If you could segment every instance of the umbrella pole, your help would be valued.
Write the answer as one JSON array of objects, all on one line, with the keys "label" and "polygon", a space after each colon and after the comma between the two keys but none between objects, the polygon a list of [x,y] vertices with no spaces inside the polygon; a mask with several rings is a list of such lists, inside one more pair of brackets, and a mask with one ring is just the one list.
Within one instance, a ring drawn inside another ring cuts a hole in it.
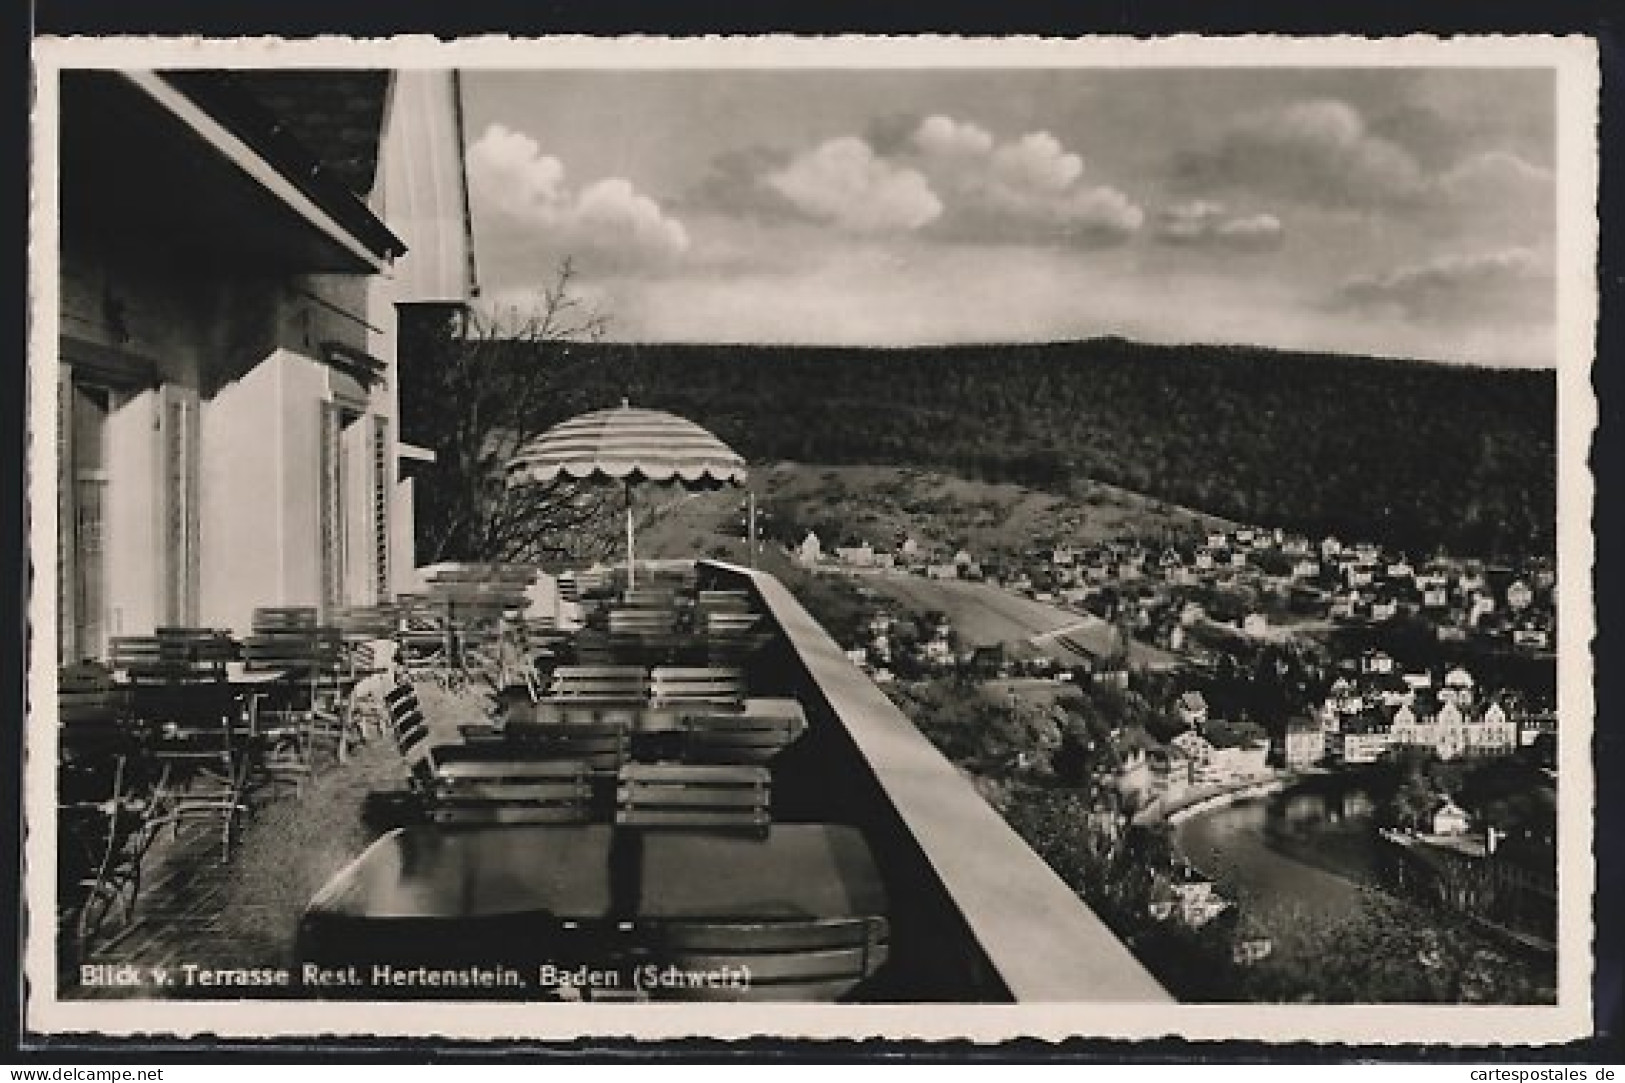
[{"label": "umbrella pole", "polygon": [[629,479],[625,484],[625,491],[626,503],[625,507],[628,573],[628,590],[635,587],[634,519],[631,483]]}]

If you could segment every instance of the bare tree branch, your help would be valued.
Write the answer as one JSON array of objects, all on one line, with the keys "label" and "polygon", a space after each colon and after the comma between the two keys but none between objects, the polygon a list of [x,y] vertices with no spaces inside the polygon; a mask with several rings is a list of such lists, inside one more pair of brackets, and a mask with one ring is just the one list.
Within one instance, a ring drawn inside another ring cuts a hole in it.
[{"label": "bare tree branch", "polygon": [[568,481],[509,488],[503,473],[514,452],[550,422],[550,406],[569,396],[570,381],[598,360],[571,347],[600,341],[609,321],[585,303],[574,290],[575,266],[565,259],[530,311],[466,312],[442,322],[415,344],[414,372],[423,378],[411,403],[403,392],[403,411],[413,432],[436,451],[437,459],[421,481],[419,500],[421,550],[432,560],[516,561],[552,562],[608,555],[616,537],[613,508],[605,493]]}]

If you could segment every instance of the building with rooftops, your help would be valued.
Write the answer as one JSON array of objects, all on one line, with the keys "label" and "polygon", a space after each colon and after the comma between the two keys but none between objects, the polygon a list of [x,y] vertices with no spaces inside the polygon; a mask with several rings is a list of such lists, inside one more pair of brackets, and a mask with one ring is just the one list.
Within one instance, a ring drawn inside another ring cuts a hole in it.
[{"label": "building with rooftops", "polygon": [[1283,764],[1290,769],[1299,769],[1314,766],[1324,759],[1327,749],[1326,731],[1315,719],[1304,716],[1297,716],[1288,720],[1283,735]]},{"label": "building with rooftops", "polygon": [[60,77],[60,293],[58,351],[58,656],[63,661],[104,656],[110,638],[177,624],[245,629],[256,606],[340,607],[391,599],[412,567],[411,486],[400,462],[426,454],[403,442],[398,422],[397,319],[410,306],[464,306],[477,289],[461,152],[459,85],[455,72],[69,70]]}]

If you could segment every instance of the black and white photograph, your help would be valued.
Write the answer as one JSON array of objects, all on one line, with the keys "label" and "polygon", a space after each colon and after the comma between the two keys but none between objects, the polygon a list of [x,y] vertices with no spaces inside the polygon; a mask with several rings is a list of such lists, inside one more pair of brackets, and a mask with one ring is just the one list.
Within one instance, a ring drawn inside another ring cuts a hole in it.
[{"label": "black and white photograph", "polygon": [[971,1038],[1168,1036],[1424,1043],[1570,1040],[1592,1033],[1592,372],[1596,307],[1597,53],[1584,38],[1425,39],[641,39],[37,41],[30,357],[26,1027],[40,1033],[546,1038],[587,1035]]}]

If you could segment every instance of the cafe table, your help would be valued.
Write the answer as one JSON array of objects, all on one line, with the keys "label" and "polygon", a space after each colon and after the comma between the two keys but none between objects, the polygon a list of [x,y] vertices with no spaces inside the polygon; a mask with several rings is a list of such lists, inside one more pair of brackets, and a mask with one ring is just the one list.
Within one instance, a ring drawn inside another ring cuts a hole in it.
[{"label": "cafe table", "polygon": [[292,689],[299,671],[283,667],[251,668],[239,661],[231,661],[217,668],[194,671],[183,679],[155,680],[141,674],[115,673],[115,679],[131,696],[133,716],[152,731],[159,759],[184,759],[225,750],[238,765],[232,772],[241,775],[260,752],[265,735],[257,702],[264,697]]},{"label": "cafe table", "polygon": [[[679,829],[638,830],[598,823],[575,825],[415,826],[391,830],[335,876],[311,901],[301,922],[299,956],[304,962],[323,970],[352,970],[362,985],[374,985],[374,974],[421,967],[458,973],[484,969],[521,974],[530,996],[546,995],[535,979],[550,966],[561,972],[609,973],[627,959],[649,959],[650,946],[702,931],[724,939],[707,958],[763,959],[748,942],[752,937],[784,940],[796,930],[843,923],[867,928],[873,966],[883,959],[887,895],[862,833],[847,825],[773,824],[765,834]],[[866,972],[846,978],[843,989],[857,985]]]}]

